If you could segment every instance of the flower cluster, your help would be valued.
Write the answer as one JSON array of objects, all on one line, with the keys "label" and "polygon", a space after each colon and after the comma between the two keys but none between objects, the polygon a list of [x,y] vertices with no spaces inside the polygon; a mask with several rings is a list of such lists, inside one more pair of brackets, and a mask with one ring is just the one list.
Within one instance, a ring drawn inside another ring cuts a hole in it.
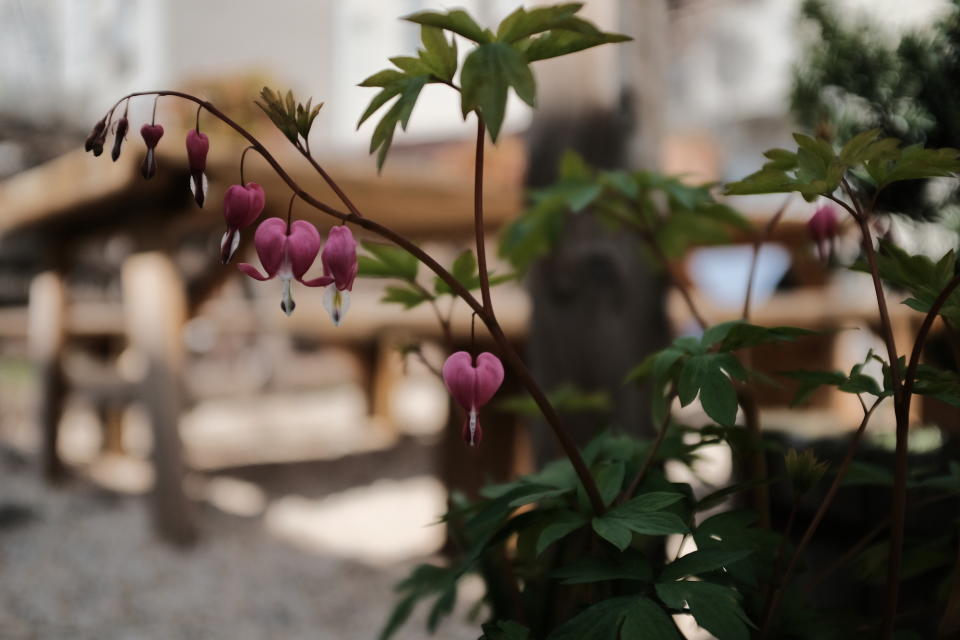
[{"label": "flower cluster", "polygon": [[[292,220],[289,212],[287,218],[270,217],[259,223],[254,234],[253,244],[262,268],[246,263],[236,265],[240,271],[259,282],[279,278],[281,285],[281,310],[289,316],[296,307],[292,293],[293,280],[307,287],[325,287],[323,303],[335,325],[339,325],[349,308],[351,291],[358,272],[357,244],[351,231],[345,224],[332,227],[324,244],[317,228],[305,220]],[[483,434],[478,416],[480,408],[487,404],[502,384],[505,370],[496,355],[484,351],[476,357],[465,351],[458,351],[450,356],[443,365],[441,375],[450,394],[466,413],[462,431],[463,438],[471,446],[479,444]],[[266,191],[257,183],[243,180],[243,156],[240,165],[240,183],[229,186],[224,193],[222,213],[227,226],[220,243],[220,259],[225,265],[231,261],[239,246],[242,232],[259,220],[266,206]],[[206,163],[210,145],[208,137],[199,131],[199,109],[196,126],[187,132],[185,142],[189,171],[190,190],[198,206],[204,207],[208,190]],[[101,155],[111,129],[115,136],[111,155],[114,161],[118,159],[130,125],[125,112],[112,127],[113,110],[96,124],[85,142],[85,148],[96,156]],[[163,126],[155,122],[156,107],[154,103],[154,120],[139,129],[147,151],[139,169],[146,180],[157,174],[156,149],[164,134]],[[323,274],[313,278],[305,277],[319,255]]]},{"label": "flower cluster", "polygon": [[[288,316],[295,308],[290,286],[293,280],[310,287],[326,287],[324,305],[336,325],[340,324],[349,307],[350,294],[358,271],[356,242],[348,226],[338,226],[331,229],[322,251],[320,234],[313,224],[302,220],[291,221],[278,218],[269,218],[260,223],[254,235],[254,245],[264,272],[249,264],[243,263],[237,266],[244,273],[257,280],[270,280],[278,276],[282,284],[281,308]],[[226,189],[223,202],[223,212],[226,228],[221,240],[220,259],[225,264],[231,261],[240,243],[241,232],[259,219],[266,205],[266,195],[263,188],[255,182],[243,182],[241,176],[241,184],[233,184]],[[198,206],[204,206],[208,190],[206,162],[210,144],[208,136],[199,131],[199,110],[198,125],[186,133],[185,145],[189,169],[189,181],[191,192]],[[85,149],[101,156],[109,132],[114,131],[115,138],[111,155],[115,162],[119,158],[122,146],[129,129],[126,113],[111,126],[112,112],[96,123],[85,143]],[[156,149],[165,132],[162,125],[152,122],[139,129],[147,150],[139,169],[146,180],[157,174]],[[303,279],[319,254],[321,259],[324,275],[311,279]]]}]

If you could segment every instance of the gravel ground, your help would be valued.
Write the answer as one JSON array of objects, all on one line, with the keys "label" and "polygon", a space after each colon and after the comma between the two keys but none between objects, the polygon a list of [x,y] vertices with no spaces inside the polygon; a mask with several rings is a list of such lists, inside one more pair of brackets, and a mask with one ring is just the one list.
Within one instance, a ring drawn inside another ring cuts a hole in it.
[{"label": "gravel ground", "polygon": [[[234,517],[207,506],[201,509],[202,540],[195,548],[181,552],[158,542],[151,531],[143,497],[114,495],[78,479],[57,490],[42,487],[28,461],[6,452],[0,458],[0,633],[2,640],[38,639],[105,640],[216,640],[303,639],[362,640],[375,637],[393,602],[392,585],[411,567],[413,559],[383,567],[374,567],[336,555],[303,551],[270,535],[260,518]],[[480,634],[457,613],[437,634],[446,640],[474,640]],[[424,639],[422,611],[396,636],[397,640]],[[457,608],[464,612],[471,604],[463,600]]]}]

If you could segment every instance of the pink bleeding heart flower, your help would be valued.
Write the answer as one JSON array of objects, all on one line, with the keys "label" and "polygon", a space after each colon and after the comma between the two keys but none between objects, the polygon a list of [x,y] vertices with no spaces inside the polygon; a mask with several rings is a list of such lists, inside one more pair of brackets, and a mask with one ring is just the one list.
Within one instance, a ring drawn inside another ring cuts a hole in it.
[{"label": "pink bleeding heart flower", "polygon": [[281,305],[282,310],[289,316],[296,307],[291,294],[291,281],[295,280],[309,287],[325,286],[334,281],[331,277],[325,276],[310,280],[303,280],[304,275],[314,262],[320,249],[321,240],[319,232],[311,223],[301,220],[295,221],[288,227],[287,222],[279,218],[268,218],[259,225],[254,236],[254,245],[266,275],[262,274],[252,265],[245,263],[238,264],[239,269],[256,280],[265,281],[279,276],[283,287]]},{"label": "pink bleeding heart flower", "polygon": [[350,299],[350,292],[358,272],[358,265],[356,249],[357,244],[350,229],[344,225],[330,228],[327,240],[321,255],[324,275],[330,277],[335,286],[327,289],[324,295],[324,305],[335,325],[339,326],[349,307]]},{"label": "pink bleeding heart flower", "polygon": [[129,127],[129,120],[124,116],[118,120],[115,133],[114,143],[111,154],[112,159],[115,163],[120,156],[122,144],[127,134]]},{"label": "pink bleeding heart flower", "polygon": [[164,132],[162,125],[156,124],[146,124],[141,127],[141,135],[147,147],[147,153],[141,165],[141,173],[145,179],[150,179],[156,174],[157,166],[155,154],[155,149]]},{"label": "pink bleeding heart flower", "polygon": [[472,447],[482,440],[482,431],[478,418],[478,412],[481,407],[489,402],[502,383],[504,376],[504,369],[499,359],[493,354],[486,352],[479,354],[475,361],[467,351],[458,351],[447,358],[442,368],[442,376],[447,389],[459,405],[467,411],[467,417],[462,430],[463,439]]},{"label": "pink bleeding heart flower", "polygon": [[823,205],[818,208],[807,224],[808,231],[817,248],[821,261],[827,262],[833,254],[834,240],[837,235],[839,224],[835,208],[830,205]]},{"label": "pink bleeding heart flower", "polygon": [[190,187],[198,206],[203,207],[208,187],[208,182],[205,173],[206,159],[209,148],[209,140],[207,136],[196,129],[191,129],[186,135],[186,145],[190,176]]},{"label": "pink bleeding heart flower", "polygon": [[261,185],[249,181],[246,185],[231,185],[226,191],[224,197],[224,216],[227,226],[227,230],[221,239],[221,259],[223,264],[228,263],[237,249],[240,238],[240,231],[255,222],[262,212],[265,205],[265,195]]}]

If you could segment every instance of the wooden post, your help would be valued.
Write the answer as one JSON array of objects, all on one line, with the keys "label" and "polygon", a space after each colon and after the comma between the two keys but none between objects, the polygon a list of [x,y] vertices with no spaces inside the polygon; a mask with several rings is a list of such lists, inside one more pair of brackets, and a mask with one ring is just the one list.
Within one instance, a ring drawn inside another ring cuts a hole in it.
[{"label": "wooden post", "polygon": [[[592,215],[571,216],[553,252],[532,267],[529,280],[534,307],[528,357],[534,374],[547,391],[571,383],[585,391],[608,391],[612,400],[612,415],[582,414],[565,417],[566,426],[578,444],[584,444],[611,423],[646,436],[653,431],[646,394],[622,381],[627,372],[647,355],[666,344],[670,334],[664,312],[664,282],[642,257],[636,237],[611,231]],[[665,0],[597,0],[586,5],[587,17],[606,27],[634,36],[632,43],[588,50],[561,60],[546,61],[537,67],[538,101],[544,106],[536,113],[529,134],[527,186],[541,189],[556,180],[558,161],[567,149],[578,152],[592,166],[603,169],[657,169],[662,131],[663,67],[667,12]],[[533,430],[533,448],[539,465],[561,453],[544,424]]]},{"label": "wooden post", "polygon": [[58,427],[62,414],[67,389],[62,363],[62,354],[65,341],[66,311],[66,293],[61,275],[55,271],[47,271],[36,276],[31,284],[29,292],[29,314],[28,337],[30,354],[34,364],[37,377],[39,405],[36,410],[42,438],[41,467],[44,477],[51,482],[62,480],[65,475],[65,468],[58,454]]},{"label": "wooden post", "polygon": [[183,358],[182,329],[186,319],[187,303],[183,284],[172,261],[161,252],[135,254],[127,260],[122,269],[122,286],[127,332],[130,343],[146,360],[147,366],[140,394],[149,416],[153,433],[153,457],[155,476],[153,495],[154,524],[163,538],[177,544],[188,544],[196,539],[197,533],[191,504],[184,494],[181,444],[178,430],[182,403],[181,378]]}]

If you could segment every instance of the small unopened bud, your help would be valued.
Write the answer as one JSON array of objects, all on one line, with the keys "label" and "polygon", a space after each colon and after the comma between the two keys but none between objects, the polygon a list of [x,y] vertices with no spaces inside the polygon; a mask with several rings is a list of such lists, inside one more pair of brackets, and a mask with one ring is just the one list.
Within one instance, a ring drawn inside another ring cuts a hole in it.
[{"label": "small unopened bud", "polygon": [[[94,150],[96,142],[106,128],[106,117],[105,117],[96,123],[87,138],[86,138],[84,147],[87,152]],[[102,145],[101,147],[101,153],[102,151]]]},{"label": "small unopened bud", "polygon": [[126,117],[122,117],[117,121],[113,148],[111,153],[112,161],[117,162],[121,152],[121,147],[128,131],[129,125],[128,119]]},{"label": "small unopened bud", "polygon": [[813,452],[809,450],[799,452],[795,449],[791,449],[785,456],[785,467],[794,492],[798,496],[802,496],[816,487],[828,469],[827,463],[818,461]]}]

